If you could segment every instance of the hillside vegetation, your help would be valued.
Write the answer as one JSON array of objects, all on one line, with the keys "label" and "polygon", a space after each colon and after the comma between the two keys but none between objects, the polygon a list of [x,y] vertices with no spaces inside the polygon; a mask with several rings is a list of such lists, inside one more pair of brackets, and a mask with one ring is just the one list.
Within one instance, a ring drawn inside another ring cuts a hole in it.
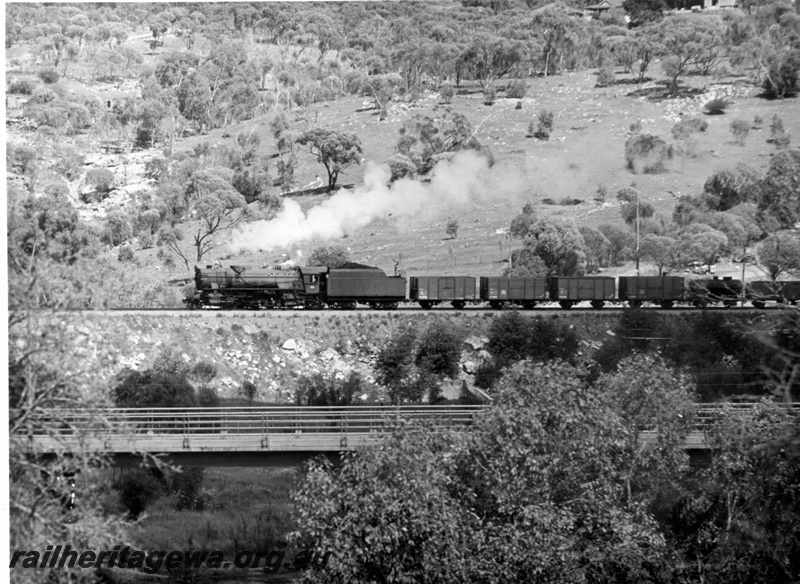
[{"label": "hillside vegetation", "polygon": [[[578,15],[583,6],[512,1],[451,3],[235,4],[7,5],[6,10],[10,280],[24,289],[35,275],[31,299],[40,306],[135,307],[179,305],[181,292],[169,282],[186,278],[195,263],[273,264],[287,260],[302,264],[319,245],[341,244],[353,260],[410,273],[581,273],[607,269],[612,274],[630,273],[636,252],[634,203],[640,201],[640,258],[647,274],[721,261],[719,273],[739,274],[741,265],[727,263],[746,254],[752,256],[748,278],[785,277],[799,268],[797,173],[800,158],[790,142],[800,129],[795,102],[800,22],[792,7],[778,2],[736,10],[696,13],[612,9],[593,19]],[[577,251],[570,265],[547,265],[545,233]],[[525,206],[525,228],[511,224]]]}]

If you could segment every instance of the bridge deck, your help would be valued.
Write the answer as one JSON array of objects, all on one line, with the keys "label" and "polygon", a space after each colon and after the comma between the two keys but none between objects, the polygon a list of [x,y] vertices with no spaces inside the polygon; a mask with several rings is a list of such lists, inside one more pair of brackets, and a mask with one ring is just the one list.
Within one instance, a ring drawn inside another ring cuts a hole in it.
[{"label": "bridge deck", "polygon": [[[384,439],[391,428],[405,421],[425,421],[437,427],[461,428],[471,425],[488,406],[402,406],[398,407],[320,407],[308,408],[286,407],[159,409],[114,409],[83,411],[73,410],[50,410],[41,412],[35,430],[20,429],[11,435],[11,440],[30,452],[40,454],[72,452],[103,452],[112,454],[141,452],[158,453],[229,453],[306,452],[335,453],[374,445]],[[695,428],[686,438],[685,449],[696,450],[708,448],[704,430],[724,411],[749,409],[750,404],[698,404]],[[648,443],[655,440],[655,432],[643,432],[640,439]],[[800,404],[790,404],[793,411],[800,412]]]}]

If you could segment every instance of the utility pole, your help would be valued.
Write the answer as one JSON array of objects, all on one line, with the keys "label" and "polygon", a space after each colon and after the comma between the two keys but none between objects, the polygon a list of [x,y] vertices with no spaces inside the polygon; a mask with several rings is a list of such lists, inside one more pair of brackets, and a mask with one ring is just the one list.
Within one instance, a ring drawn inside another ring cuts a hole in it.
[{"label": "utility pole", "polygon": [[637,279],[640,275],[639,256],[639,240],[640,236],[639,215],[639,193],[637,188],[636,190],[636,247],[635,251],[636,271]]},{"label": "utility pole", "polygon": [[742,275],[741,280],[742,284],[741,297],[741,304],[743,308],[746,300],[746,295],[745,270],[748,257],[747,254],[747,243],[743,246],[742,267]]}]

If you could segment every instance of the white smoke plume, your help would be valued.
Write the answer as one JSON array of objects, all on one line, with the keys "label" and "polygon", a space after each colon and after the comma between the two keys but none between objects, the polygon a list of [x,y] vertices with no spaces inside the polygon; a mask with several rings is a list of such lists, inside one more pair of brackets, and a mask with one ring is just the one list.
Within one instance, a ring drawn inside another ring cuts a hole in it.
[{"label": "white smoke plume", "polygon": [[304,212],[298,203],[286,198],[282,211],[274,218],[246,224],[233,233],[228,249],[234,253],[246,250],[268,251],[274,248],[292,245],[311,239],[328,239],[339,238],[369,224],[374,219],[391,217],[397,220],[427,218],[447,212],[473,202],[495,202],[519,199],[532,190],[529,174],[521,165],[505,162],[489,167],[486,158],[470,151],[464,151],[438,164],[433,171],[430,184],[404,178],[388,185],[390,174],[387,166],[369,162],[362,186],[352,192],[341,190],[322,203]]}]

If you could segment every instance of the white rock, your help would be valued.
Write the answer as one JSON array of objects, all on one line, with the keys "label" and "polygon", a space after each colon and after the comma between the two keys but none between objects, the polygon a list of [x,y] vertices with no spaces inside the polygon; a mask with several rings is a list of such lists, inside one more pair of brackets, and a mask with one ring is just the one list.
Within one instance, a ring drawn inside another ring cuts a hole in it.
[{"label": "white rock", "polygon": [[474,335],[465,339],[464,343],[469,346],[474,350],[479,350],[483,348],[487,344],[489,340],[487,337],[479,337]]},{"label": "white rock", "polygon": [[297,342],[293,339],[288,339],[282,346],[283,349],[289,351],[294,351],[297,347]]},{"label": "white rock", "polygon": [[475,370],[475,363],[472,361],[467,361],[463,363],[462,367],[464,371],[465,372],[469,374],[473,374]]}]

